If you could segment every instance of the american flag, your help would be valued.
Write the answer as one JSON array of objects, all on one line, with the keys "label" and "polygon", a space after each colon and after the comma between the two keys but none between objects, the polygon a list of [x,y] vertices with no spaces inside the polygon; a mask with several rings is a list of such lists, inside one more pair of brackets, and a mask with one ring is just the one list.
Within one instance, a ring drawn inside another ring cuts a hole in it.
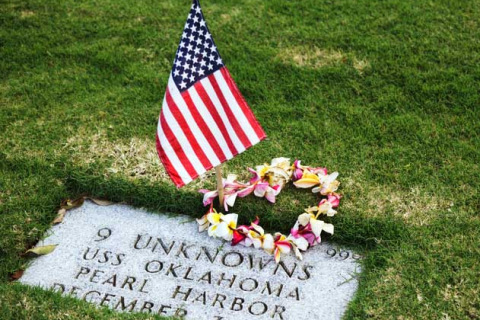
[{"label": "american flag", "polygon": [[228,160],[264,139],[266,135],[232,79],[220,56],[207,26],[198,0],[194,0],[187,19],[168,82],[158,124],[156,142],[158,154],[167,172],[177,187],[182,187],[208,170]]}]

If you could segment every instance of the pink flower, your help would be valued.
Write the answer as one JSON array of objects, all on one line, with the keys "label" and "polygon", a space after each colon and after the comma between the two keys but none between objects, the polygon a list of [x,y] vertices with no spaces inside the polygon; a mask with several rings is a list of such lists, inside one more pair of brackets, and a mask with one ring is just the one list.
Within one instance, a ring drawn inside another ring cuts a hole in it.
[{"label": "pink flower", "polygon": [[213,201],[218,195],[218,191],[216,190],[211,191],[207,189],[200,189],[199,192],[204,194],[203,203],[204,206],[206,206],[213,203]]},{"label": "pink flower", "polygon": [[294,163],[294,170],[292,176],[292,180],[295,181],[301,179],[303,175],[303,171],[302,167],[300,163],[301,161],[299,160],[295,160]]},{"label": "pink flower", "polygon": [[310,246],[313,246],[321,242],[321,240],[320,236],[315,235],[313,231],[310,223],[306,224],[308,225],[303,226],[299,225],[295,225],[291,230],[291,235],[295,238],[303,238],[307,241]]},{"label": "pink flower", "polygon": [[271,187],[268,182],[262,182],[258,181],[253,184],[237,192],[238,197],[245,197],[254,192],[255,196],[260,197],[265,197],[270,203],[275,203],[276,199],[276,196],[280,193],[281,189],[280,185],[278,185]]},{"label": "pink flower", "polygon": [[[249,235],[250,232],[255,230],[259,223],[259,218],[257,217],[255,221],[252,222],[250,226],[245,225],[241,225],[236,228],[233,232],[233,234],[232,245],[236,245],[242,242],[245,244],[245,241]],[[251,246],[251,241],[250,244]]]},{"label": "pink flower", "polygon": [[333,208],[337,208],[339,205],[341,197],[341,195],[336,193],[333,193],[327,196],[327,201],[330,202]]},{"label": "pink flower", "polygon": [[316,168],[309,168],[309,172],[310,171],[315,174],[323,175],[327,175],[328,174],[327,172],[327,168],[318,167]]},{"label": "pink flower", "polygon": [[299,216],[297,221],[295,225],[291,230],[291,236],[295,238],[301,237],[305,238],[308,242],[311,247],[321,242],[321,237],[320,237],[322,230],[333,235],[333,225],[326,223],[321,220],[317,220],[313,214],[309,213],[304,213]]}]

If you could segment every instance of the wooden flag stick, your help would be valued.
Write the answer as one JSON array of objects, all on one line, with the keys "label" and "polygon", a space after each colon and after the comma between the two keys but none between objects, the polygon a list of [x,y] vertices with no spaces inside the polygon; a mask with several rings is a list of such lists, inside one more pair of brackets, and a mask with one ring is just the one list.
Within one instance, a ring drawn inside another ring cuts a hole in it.
[{"label": "wooden flag stick", "polygon": [[221,164],[215,167],[217,187],[219,198],[220,208],[222,208],[223,207],[224,193],[222,178],[222,175]]}]

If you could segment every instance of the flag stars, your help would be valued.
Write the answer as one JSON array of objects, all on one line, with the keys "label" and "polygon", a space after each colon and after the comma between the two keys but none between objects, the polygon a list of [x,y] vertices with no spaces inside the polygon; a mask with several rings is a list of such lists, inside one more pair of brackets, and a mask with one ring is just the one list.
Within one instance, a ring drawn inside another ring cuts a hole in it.
[{"label": "flag stars", "polygon": [[195,2],[189,14],[181,39],[172,70],[172,76],[178,88],[182,91],[187,89],[197,81],[209,75],[218,70],[223,66],[223,62],[218,54],[217,49],[213,42],[212,36],[208,30],[200,8]]}]

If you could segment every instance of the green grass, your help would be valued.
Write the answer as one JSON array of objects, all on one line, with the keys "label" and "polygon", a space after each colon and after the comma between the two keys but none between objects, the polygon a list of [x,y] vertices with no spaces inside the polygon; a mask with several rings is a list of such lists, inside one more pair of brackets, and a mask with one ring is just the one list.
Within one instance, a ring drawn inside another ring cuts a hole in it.
[{"label": "green grass", "polygon": [[[224,165],[226,172],[245,172],[245,168],[282,156],[302,159],[304,164],[321,165],[340,172],[344,198],[334,222],[337,231],[331,240],[366,253],[359,289],[346,314],[346,319],[480,319],[480,198],[478,188],[480,180],[480,1],[428,1],[422,0],[354,1],[206,0],[201,3],[210,28],[226,64],[270,138]],[[145,319],[148,315],[118,314],[51,293],[9,282],[9,275],[29,261],[20,255],[46,232],[62,199],[73,198],[83,193],[157,210],[202,216],[201,196],[195,189],[214,186],[213,175],[177,191],[155,159],[154,134],[166,83],[190,1],[63,0],[0,1],[0,312],[3,319]],[[299,213],[297,207],[314,204],[314,195],[293,190],[281,194],[275,206],[256,198],[242,199],[235,208],[244,222],[258,214],[268,229],[286,231]]]}]

